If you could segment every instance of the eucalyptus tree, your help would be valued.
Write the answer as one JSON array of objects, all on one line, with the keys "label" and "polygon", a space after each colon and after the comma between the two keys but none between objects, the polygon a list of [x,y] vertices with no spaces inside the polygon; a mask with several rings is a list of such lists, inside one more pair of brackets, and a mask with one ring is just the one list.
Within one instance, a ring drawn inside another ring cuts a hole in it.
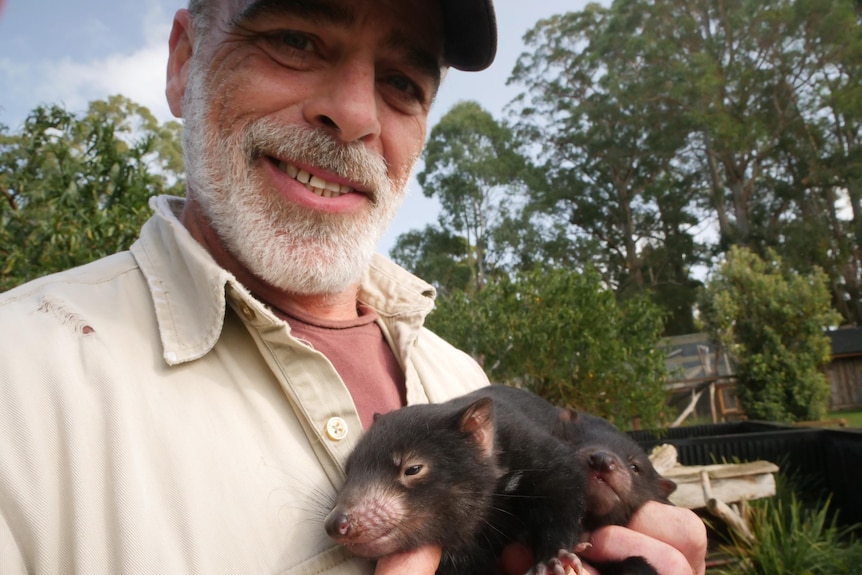
[{"label": "eucalyptus tree", "polygon": [[494,238],[501,238],[499,228],[522,203],[523,181],[528,170],[525,158],[519,151],[511,130],[506,124],[496,120],[476,102],[464,101],[453,106],[433,128],[423,156],[425,168],[416,176],[426,196],[438,198],[442,207],[439,219],[439,229],[449,235],[464,238],[466,252],[464,261],[470,270],[472,289],[481,290],[501,262],[506,247],[497,244]]},{"label": "eucalyptus tree", "polygon": [[468,256],[471,250],[466,238],[434,225],[429,225],[421,230],[413,230],[399,235],[394,246],[390,252],[390,257],[401,265],[435,286],[441,298],[455,290],[469,290],[472,284],[472,275]]},{"label": "eucalyptus tree", "polygon": [[[560,15],[539,22],[525,37],[529,51],[522,55],[510,79],[526,88],[512,106],[520,133],[537,147],[549,177],[546,187],[535,192],[535,207],[567,231],[571,250],[596,263],[619,293],[651,288],[661,300],[663,286],[684,297],[693,267],[702,262],[703,248],[695,239],[694,229],[714,228],[716,239],[709,247],[716,256],[734,245],[747,246],[761,254],[775,248],[799,268],[821,265],[831,278],[834,302],[848,322],[860,320],[860,201],[859,182],[862,39],[859,3],[848,0],[616,0],[609,8],[593,4],[581,12]],[[664,273],[656,273],[657,253],[665,260]]]},{"label": "eucalyptus tree", "polygon": [[[524,38],[529,50],[520,57],[509,81],[524,85],[525,91],[510,105],[520,134],[536,148],[548,180],[533,192],[532,209],[545,214],[552,230],[565,230],[572,258],[601,271],[606,282],[623,296],[671,287],[685,291],[682,298],[693,302],[689,274],[700,253],[692,231],[698,220],[693,197],[698,191],[677,158],[690,133],[690,119],[681,112],[687,86],[679,81],[677,69],[668,66],[677,46],[651,33],[655,18],[646,2],[615,2],[609,9],[594,3],[581,12],[563,14],[540,21]],[[682,306],[681,325],[691,326],[691,305]],[[653,257],[661,251],[663,261]]]}]

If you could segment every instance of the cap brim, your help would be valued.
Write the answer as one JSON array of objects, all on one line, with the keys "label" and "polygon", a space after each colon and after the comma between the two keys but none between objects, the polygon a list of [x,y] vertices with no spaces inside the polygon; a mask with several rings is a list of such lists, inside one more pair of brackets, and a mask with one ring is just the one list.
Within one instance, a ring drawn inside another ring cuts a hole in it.
[{"label": "cap brim", "polygon": [[497,33],[496,18],[492,0],[442,0],[445,36],[444,58],[447,65],[463,71],[478,71],[487,68],[494,61],[497,47]]}]

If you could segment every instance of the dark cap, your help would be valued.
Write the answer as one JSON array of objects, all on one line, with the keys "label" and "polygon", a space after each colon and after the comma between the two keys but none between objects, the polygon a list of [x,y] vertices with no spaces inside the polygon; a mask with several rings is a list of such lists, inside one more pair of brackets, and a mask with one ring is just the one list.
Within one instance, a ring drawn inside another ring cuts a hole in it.
[{"label": "dark cap", "polygon": [[445,34],[444,59],[447,65],[463,71],[480,71],[490,66],[495,57],[497,45],[497,33],[496,18],[492,0],[441,0],[442,4]]}]

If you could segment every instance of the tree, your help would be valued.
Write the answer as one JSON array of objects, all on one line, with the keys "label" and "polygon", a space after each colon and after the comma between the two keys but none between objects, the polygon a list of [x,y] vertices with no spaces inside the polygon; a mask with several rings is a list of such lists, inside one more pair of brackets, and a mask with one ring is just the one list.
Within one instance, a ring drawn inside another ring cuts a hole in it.
[{"label": "tree", "polygon": [[[530,50],[521,56],[510,80],[527,88],[513,104],[519,135],[536,149],[549,181],[532,192],[531,208],[553,221],[554,242],[549,243],[559,254],[565,241],[577,262],[595,264],[620,296],[650,289],[658,302],[691,301],[696,283],[689,278],[693,267],[704,262],[704,251],[693,235],[701,221],[713,224],[720,240],[710,245],[715,256],[735,245],[747,246],[763,256],[772,248],[800,272],[819,264],[830,277],[834,304],[848,323],[862,320],[862,239],[859,147],[862,140],[862,10],[854,0],[740,0],[716,3],[710,0],[616,0],[608,9],[592,3],[583,12],[564,14],[541,21],[524,37]],[[675,325],[690,326],[692,321],[675,310]],[[846,198],[847,210],[838,209]]]},{"label": "tree", "polygon": [[[796,18],[805,24],[799,51],[806,56],[809,84],[817,88],[803,91],[798,97],[804,110],[804,130],[792,140],[807,153],[800,158],[797,181],[806,185],[807,201],[799,205],[794,220],[795,228],[788,233],[793,245],[782,253],[789,258],[798,253],[803,257],[812,255],[807,261],[823,266],[830,277],[834,305],[847,322],[862,323],[862,64],[862,3],[846,1],[831,2],[826,10],[820,1],[797,2]],[[838,205],[846,197],[848,218],[839,214]],[[815,254],[811,254],[812,237],[817,237],[820,250]],[[813,223],[819,232],[815,236],[808,223]]]},{"label": "tree", "polygon": [[137,236],[141,225],[149,216],[148,197],[162,193],[182,194],[184,188],[180,147],[180,126],[176,121],[161,126],[148,110],[121,96],[113,96],[107,100],[92,102],[85,114],[75,115],[57,106],[38,107],[27,118],[20,132],[11,134],[6,126],[0,126],[0,235],[0,290],[5,290],[30,279],[81,264],[129,247]]},{"label": "tree", "polygon": [[423,231],[415,230],[400,235],[390,253],[393,260],[434,285],[441,295],[455,290],[463,290],[470,289],[473,277],[468,258],[470,248],[466,238],[454,234],[437,226],[429,225]]},{"label": "tree", "polygon": [[[472,289],[481,290],[500,261],[505,249],[495,244],[495,232],[513,208],[517,206],[517,191],[527,169],[526,161],[518,151],[511,129],[498,122],[476,102],[468,101],[456,104],[432,130],[423,156],[426,167],[416,176],[427,197],[438,197],[443,208],[439,220],[440,233],[452,237],[463,237],[467,250],[461,260],[470,269]],[[428,247],[436,247],[436,242],[429,238]],[[436,253],[428,253],[428,257],[437,257]]]},{"label": "tree", "polygon": [[[563,14],[539,22],[525,37],[525,43],[534,50],[521,56],[509,81],[523,84],[528,90],[513,103],[519,117],[518,132],[538,150],[548,180],[532,192],[532,209],[546,214],[557,231],[568,225],[569,250],[581,265],[594,264],[621,297],[671,287],[676,298],[656,297],[660,300],[694,299],[689,279],[689,268],[698,262],[699,250],[690,230],[697,222],[691,201],[696,188],[675,161],[678,151],[686,145],[690,120],[680,112],[678,91],[685,89],[667,67],[669,46],[648,31],[653,24],[646,3],[617,2],[609,9],[591,3],[584,12]],[[673,310],[682,331],[692,324],[690,307]],[[649,256],[661,251],[665,264]]]},{"label": "tree", "polygon": [[734,247],[728,253],[725,261],[708,283],[702,295],[700,309],[705,325],[715,341],[725,348],[733,360],[738,381],[737,393],[743,408],[749,418],[785,422],[822,419],[826,411],[830,389],[822,369],[831,357],[830,341],[824,332],[826,328],[837,323],[840,316],[831,308],[827,276],[818,268],[806,275],[789,270],[780,257],[771,251],[765,260],[745,248]]},{"label": "tree", "polygon": [[582,273],[558,269],[538,269],[499,278],[477,293],[455,292],[438,299],[437,308],[428,318],[429,327],[478,359],[492,380],[526,387],[557,404],[574,406],[606,417],[624,426],[638,417],[647,425],[659,425],[667,421],[664,356],[659,344],[663,324],[661,311],[646,298],[633,298],[620,305],[595,272]]},{"label": "tree", "polygon": [[[721,5],[710,2],[689,3],[681,10],[677,2],[665,2],[673,14],[666,27],[655,33],[673,36],[682,48],[678,61],[692,73],[688,84],[694,87],[684,107],[697,126],[688,149],[692,166],[698,166],[721,234],[720,252],[733,245],[747,246],[763,256],[773,248],[793,267],[803,272],[820,265],[830,277],[834,304],[850,323],[861,319],[859,239],[852,231],[861,227],[838,216],[838,202],[844,190],[853,207],[853,172],[857,170],[860,135],[860,108],[862,36],[859,9],[849,0],[750,0]],[[859,221],[854,208],[852,220]]]}]

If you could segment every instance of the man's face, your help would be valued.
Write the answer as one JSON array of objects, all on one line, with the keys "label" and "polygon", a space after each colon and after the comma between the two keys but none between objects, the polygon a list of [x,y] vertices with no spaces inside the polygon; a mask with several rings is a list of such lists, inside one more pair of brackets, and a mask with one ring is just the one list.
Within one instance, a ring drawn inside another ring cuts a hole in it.
[{"label": "man's face", "polygon": [[205,37],[196,46],[182,103],[185,125],[184,145],[190,193],[229,252],[255,276],[282,290],[303,294],[337,293],[356,283],[402,199],[409,176],[424,144],[428,111],[439,84],[441,41],[437,3],[420,0],[224,0]]}]

